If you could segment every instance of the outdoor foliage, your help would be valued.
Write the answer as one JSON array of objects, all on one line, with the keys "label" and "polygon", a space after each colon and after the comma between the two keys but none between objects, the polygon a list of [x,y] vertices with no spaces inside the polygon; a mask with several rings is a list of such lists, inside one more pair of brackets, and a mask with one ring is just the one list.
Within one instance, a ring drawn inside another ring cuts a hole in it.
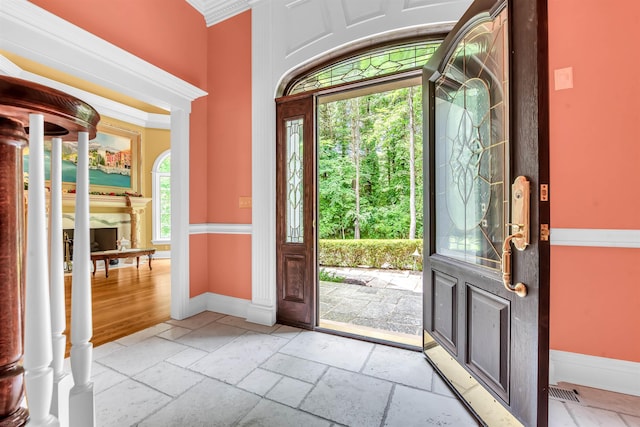
[{"label": "outdoor foliage", "polygon": [[[364,266],[374,268],[390,268],[397,269],[422,270],[422,239],[409,240],[405,239],[387,239],[333,240],[321,239],[319,243],[318,259],[320,265],[343,267],[358,267]],[[417,249],[420,256],[413,256]]]},{"label": "outdoor foliage", "polygon": [[159,215],[160,223],[160,238],[166,239],[170,239],[171,235],[171,188],[170,184],[171,158],[169,154],[158,167],[159,176],[160,204],[160,211]]},{"label": "outdoor foliage", "polygon": [[413,239],[422,235],[423,226],[422,199],[422,93],[420,85],[320,104],[318,108],[318,129],[319,151],[318,172],[319,178],[319,238],[326,239]]},{"label": "outdoor foliage", "polygon": [[329,282],[340,283],[344,282],[345,278],[335,274],[336,273],[329,272],[321,268],[318,272],[318,277],[319,281]]}]

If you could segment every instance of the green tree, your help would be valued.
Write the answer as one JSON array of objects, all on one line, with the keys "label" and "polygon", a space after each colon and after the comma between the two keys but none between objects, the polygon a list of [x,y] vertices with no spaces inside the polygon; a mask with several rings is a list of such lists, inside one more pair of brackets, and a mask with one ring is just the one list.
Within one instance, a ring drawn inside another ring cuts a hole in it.
[{"label": "green tree", "polygon": [[320,238],[414,238],[422,233],[422,181],[421,88],[417,86],[319,104],[318,117],[319,160],[318,164],[319,182],[319,226]]}]

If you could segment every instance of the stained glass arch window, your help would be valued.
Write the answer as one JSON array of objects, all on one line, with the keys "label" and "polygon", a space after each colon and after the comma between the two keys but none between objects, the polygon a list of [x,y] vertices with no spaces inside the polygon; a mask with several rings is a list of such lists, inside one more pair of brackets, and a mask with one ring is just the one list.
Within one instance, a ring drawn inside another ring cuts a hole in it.
[{"label": "stained glass arch window", "polygon": [[346,58],[314,70],[301,76],[290,83],[286,93],[290,95],[362,80],[389,75],[401,72],[419,69],[425,65],[441,43],[441,40],[431,39],[420,41],[404,42],[400,44],[372,49]]}]

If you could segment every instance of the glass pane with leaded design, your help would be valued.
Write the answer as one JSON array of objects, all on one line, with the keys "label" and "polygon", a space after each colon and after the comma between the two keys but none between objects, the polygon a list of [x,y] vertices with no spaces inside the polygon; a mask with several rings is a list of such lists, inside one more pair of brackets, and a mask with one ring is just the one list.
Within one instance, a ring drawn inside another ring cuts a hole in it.
[{"label": "glass pane with leaded design", "polygon": [[506,10],[493,21],[481,24],[469,32],[460,42],[440,77],[435,83],[435,108],[436,204],[436,247],[438,253],[479,265],[499,269],[501,261],[501,244],[504,238],[508,204],[508,189],[503,185],[508,176],[506,160],[508,153],[508,62]]},{"label": "glass pane with leaded design", "polygon": [[303,202],[304,190],[303,183],[303,126],[304,122],[302,118],[298,118],[293,120],[287,120],[285,125],[286,133],[286,191],[287,197],[286,220],[286,243],[303,243],[304,226],[303,221]]},{"label": "glass pane with leaded design", "polygon": [[440,41],[429,40],[425,41],[408,43],[398,46],[385,47],[380,49],[368,51],[363,54],[348,58],[306,75],[300,79],[288,90],[288,94],[295,94],[313,90],[390,74],[403,71],[418,69],[426,64],[440,44]]}]

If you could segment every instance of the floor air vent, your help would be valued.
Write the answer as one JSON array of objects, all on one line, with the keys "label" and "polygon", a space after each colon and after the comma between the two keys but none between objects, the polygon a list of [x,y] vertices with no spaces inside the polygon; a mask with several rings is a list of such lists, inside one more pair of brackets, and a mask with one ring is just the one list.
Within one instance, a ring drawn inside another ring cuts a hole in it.
[{"label": "floor air vent", "polygon": [[549,398],[558,400],[576,402],[580,402],[576,391],[567,389],[560,388],[556,386],[549,386]]}]

